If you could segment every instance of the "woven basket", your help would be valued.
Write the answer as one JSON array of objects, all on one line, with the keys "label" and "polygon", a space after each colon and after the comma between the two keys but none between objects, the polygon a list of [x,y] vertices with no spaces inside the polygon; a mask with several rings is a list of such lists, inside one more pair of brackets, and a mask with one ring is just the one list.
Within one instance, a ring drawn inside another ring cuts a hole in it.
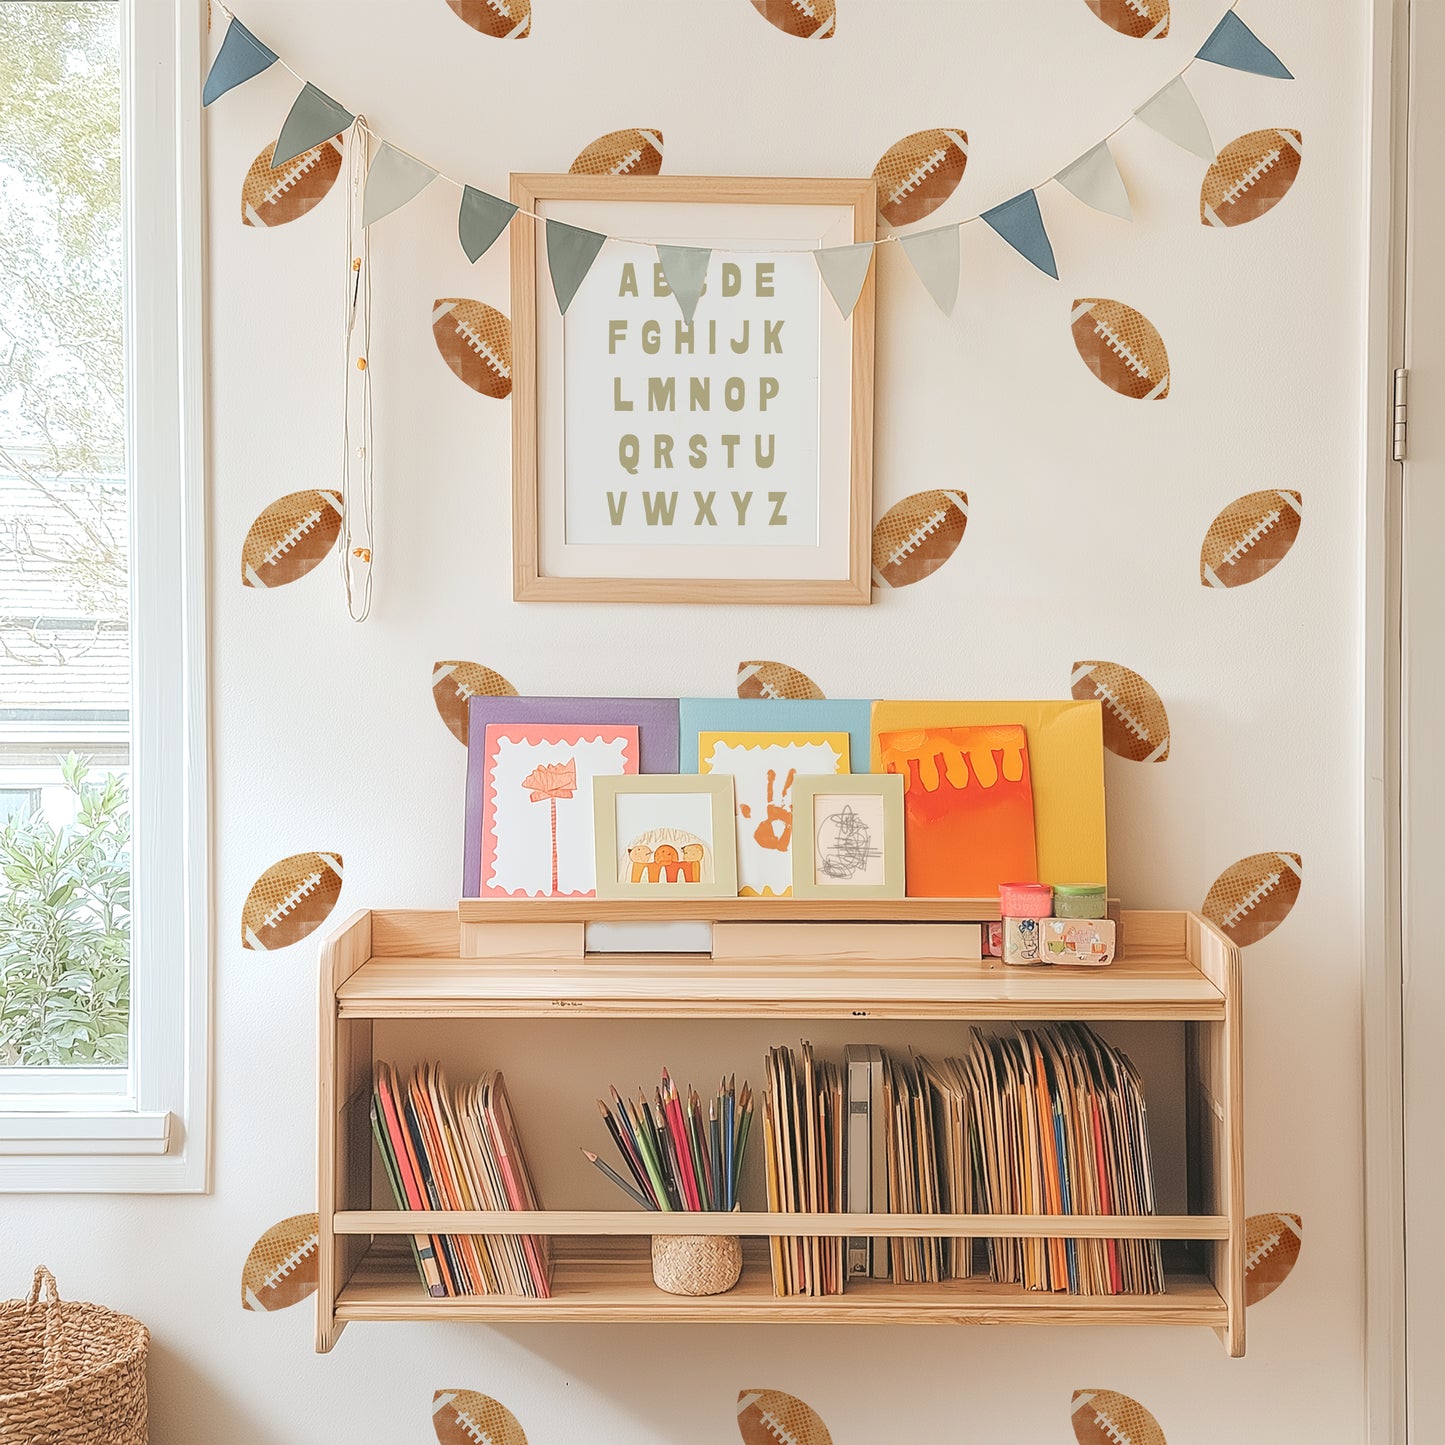
[{"label": "woven basket", "polygon": [[668,1293],[687,1296],[701,1296],[719,1294],[731,1290],[739,1281],[742,1265],[741,1241],[737,1236],[697,1235],[655,1235],[651,1239],[652,1272],[655,1285]]},{"label": "woven basket", "polygon": [[[147,1445],[146,1368],[149,1334],[144,1326],[128,1316],[91,1303],[61,1302],[53,1275],[43,1266],[37,1268],[29,1297],[0,1303],[0,1441],[7,1445]],[[43,1286],[48,1298],[40,1301]]]}]

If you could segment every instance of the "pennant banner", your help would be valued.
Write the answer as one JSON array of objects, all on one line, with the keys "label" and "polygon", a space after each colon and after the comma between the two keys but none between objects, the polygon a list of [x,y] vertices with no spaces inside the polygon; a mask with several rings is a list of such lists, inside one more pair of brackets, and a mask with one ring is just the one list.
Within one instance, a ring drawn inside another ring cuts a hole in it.
[{"label": "pennant banner", "polygon": [[1132,210],[1126,186],[1108,143],[1103,141],[1055,175],[1054,179],[1079,200],[1092,208],[1128,221],[1132,219]]},{"label": "pennant banner", "polygon": [[458,217],[458,229],[460,243],[469,260],[474,263],[488,250],[505,229],[517,211],[517,206],[468,185],[464,189]]},{"label": "pennant banner", "polygon": [[1030,189],[982,214],[982,219],[999,235],[1040,270],[1057,281],[1058,277],[1053,250],[1044,227],[1035,192]]},{"label": "pennant banner", "polygon": [[872,259],[875,245],[872,241],[839,247],[814,250],[813,254],[820,274],[844,318],[849,318],[860,297]]},{"label": "pennant banner", "polygon": [[1133,113],[1138,119],[1174,143],[1207,161],[1214,159],[1215,151],[1206,123],[1192,94],[1181,74]]},{"label": "pennant banner", "polygon": [[355,116],[307,81],[292,107],[283,126],[272,157],[272,168],[281,165],[330,137],[346,130],[354,122]]},{"label": "pennant banner", "polygon": [[944,315],[951,315],[957,298],[960,273],[959,226],[951,225],[901,237],[901,245],[920,280]]},{"label": "pennant banner", "polygon": [[548,263],[555,295],[560,311],[564,314],[607,239],[605,235],[550,219],[545,221]]},{"label": "pennant banner", "polygon": [[203,106],[208,106],[231,89],[259,75],[277,61],[278,55],[262,43],[237,19],[232,17],[221,46],[210,68],[203,90]]},{"label": "pennant banner", "polygon": [[1261,42],[1232,9],[1227,12],[1197,53],[1197,58],[1226,67],[1277,79],[1294,79],[1292,75],[1273,52]]},{"label": "pennant banner", "polygon": [[415,198],[439,174],[436,170],[383,141],[368,171],[364,196],[362,226],[366,227]]},{"label": "pennant banner", "polygon": [[676,297],[686,322],[690,326],[705,282],[711,251],[706,248],[658,244],[656,248],[668,285]]}]

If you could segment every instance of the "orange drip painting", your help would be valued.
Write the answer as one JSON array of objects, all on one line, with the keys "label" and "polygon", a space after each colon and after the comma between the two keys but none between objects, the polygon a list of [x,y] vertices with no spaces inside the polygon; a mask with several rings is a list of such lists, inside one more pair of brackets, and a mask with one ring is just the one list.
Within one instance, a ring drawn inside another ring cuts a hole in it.
[{"label": "orange drip painting", "polygon": [[1033,802],[1026,732],[1020,723],[881,733],[879,739],[883,771],[905,777],[904,811],[906,892],[913,897],[985,897],[996,893],[1000,881],[1036,881],[1037,875]]}]

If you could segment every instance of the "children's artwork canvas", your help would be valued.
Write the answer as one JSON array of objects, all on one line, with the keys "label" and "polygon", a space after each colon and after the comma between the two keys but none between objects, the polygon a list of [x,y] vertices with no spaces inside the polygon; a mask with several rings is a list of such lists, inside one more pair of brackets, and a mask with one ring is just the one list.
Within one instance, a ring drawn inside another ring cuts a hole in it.
[{"label": "children's artwork canvas", "polygon": [[593,782],[597,777],[633,775],[638,771],[638,729],[634,726],[537,726],[493,724],[484,733],[480,897],[594,897],[596,884]]},{"label": "children's artwork canvas", "polygon": [[595,845],[599,896],[666,897],[682,892],[711,897],[736,895],[734,842],[731,835],[732,787],[727,777],[643,777],[632,778],[600,777],[595,784]]},{"label": "children's artwork canvas", "polygon": [[793,786],[799,776],[848,774],[850,763],[850,741],[847,732],[809,733],[765,732],[701,732],[698,741],[699,773],[731,775],[734,780],[736,809],[738,882],[741,897],[787,896],[792,893]]},{"label": "children's artwork canvas", "polygon": [[1021,723],[959,727],[940,726],[878,734],[883,771],[903,776],[907,894],[916,897],[985,897],[996,893],[1000,881],[1033,881],[1037,876],[1033,797],[1026,730]]}]

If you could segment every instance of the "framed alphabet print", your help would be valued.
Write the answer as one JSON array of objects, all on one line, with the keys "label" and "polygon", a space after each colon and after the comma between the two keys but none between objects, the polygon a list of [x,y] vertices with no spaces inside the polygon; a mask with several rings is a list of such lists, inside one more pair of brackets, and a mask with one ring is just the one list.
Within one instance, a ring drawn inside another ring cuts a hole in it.
[{"label": "framed alphabet print", "polygon": [[905,894],[904,779],[896,774],[855,774],[843,776],[802,776],[794,781],[792,858],[793,897],[809,899],[836,898],[898,899]]},{"label": "framed alphabet print", "polygon": [[[513,175],[510,198],[520,209],[512,224],[514,597],[522,601],[578,601],[868,604],[872,491],[873,274],[870,266],[856,307],[846,319],[824,284],[813,251],[874,240],[876,195],[873,180]],[[676,246],[706,275],[690,321],[665,275]],[[582,257],[601,245],[579,284],[555,286],[551,266],[582,231],[593,235]]]},{"label": "framed alphabet print", "polygon": [[733,779],[726,776],[599,776],[593,779],[597,891],[598,898],[734,897],[737,893]]}]

